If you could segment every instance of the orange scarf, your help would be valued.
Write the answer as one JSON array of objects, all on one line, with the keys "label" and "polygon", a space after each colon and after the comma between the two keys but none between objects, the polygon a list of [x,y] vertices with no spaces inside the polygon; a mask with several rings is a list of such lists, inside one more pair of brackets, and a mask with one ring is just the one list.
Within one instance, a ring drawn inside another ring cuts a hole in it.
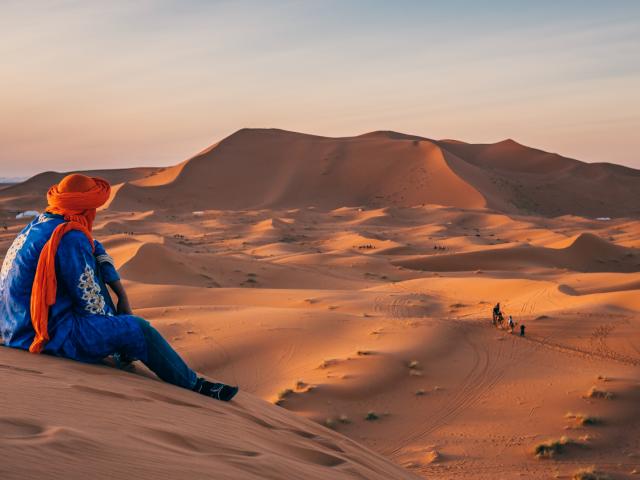
[{"label": "orange scarf", "polygon": [[[78,175],[71,175],[62,180],[59,184],[51,187],[47,194],[48,205],[47,212],[64,216],[65,222],[55,228],[50,238],[45,244],[40,254],[31,293],[30,308],[32,323],[35,333],[35,338],[28,351],[40,354],[49,338],[48,325],[49,307],[55,303],[57,290],[57,281],[55,267],[55,258],[60,241],[67,232],[74,230],[78,230],[84,233],[94,250],[94,244],[91,232],[96,213],[96,209],[106,203],[110,194],[110,186],[108,182],[99,178],[91,178]],[[78,191],[73,191],[73,185],[83,185]]]}]

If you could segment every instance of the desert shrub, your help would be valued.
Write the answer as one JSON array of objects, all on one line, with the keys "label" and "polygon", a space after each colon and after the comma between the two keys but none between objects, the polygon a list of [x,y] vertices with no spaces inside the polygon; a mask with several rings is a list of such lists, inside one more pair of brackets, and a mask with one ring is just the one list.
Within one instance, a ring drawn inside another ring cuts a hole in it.
[{"label": "desert shrub", "polygon": [[598,471],[593,467],[589,468],[580,470],[573,475],[573,480],[611,480],[610,476]]},{"label": "desert shrub", "polygon": [[608,399],[613,399],[615,395],[611,392],[600,390],[596,387],[594,386],[587,392],[586,396],[587,398]]},{"label": "desert shrub", "polygon": [[373,411],[369,411],[365,417],[365,420],[370,421],[374,421],[379,419],[380,417]]},{"label": "desert shrub", "polygon": [[579,413],[567,413],[564,418],[573,419],[578,423],[583,426],[589,426],[598,425],[602,423],[601,419],[597,417]]},{"label": "desert shrub", "polygon": [[358,350],[357,353],[358,356],[366,356],[373,355],[375,352],[368,350]]},{"label": "desert shrub", "polygon": [[548,458],[552,458],[559,454],[563,452],[566,446],[574,442],[567,437],[564,436],[557,440],[550,440],[539,444],[535,446],[534,453],[536,457],[544,459]]},{"label": "desert shrub", "polygon": [[285,389],[281,391],[280,390],[278,397],[281,399],[286,397],[292,394],[294,390],[290,389]]}]

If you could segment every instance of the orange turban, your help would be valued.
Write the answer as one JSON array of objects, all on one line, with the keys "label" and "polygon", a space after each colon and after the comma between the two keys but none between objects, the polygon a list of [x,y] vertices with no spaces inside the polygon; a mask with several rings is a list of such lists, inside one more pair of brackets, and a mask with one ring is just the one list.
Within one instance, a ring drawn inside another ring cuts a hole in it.
[{"label": "orange turban", "polygon": [[93,250],[94,244],[91,232],[97,208],[105,204],[110,195],[110,186],[107,181],[96,177],[90,177],[79,174],[65,176],[58,184],[51,187],[47,194],[48,206],[46,212],[63,215],[65,222],[57,226],[41,251],[32,288],[30,307],[32,323],[35,333],[35,338],[28,351],[34,353],[40,353],[49,339],[48,328],[48,319],[49,307],[55,303],[57,288],[57,282],[55,270],[55,258],[60,241],[67,232],[74,230],[82,231],[86,236]]}]

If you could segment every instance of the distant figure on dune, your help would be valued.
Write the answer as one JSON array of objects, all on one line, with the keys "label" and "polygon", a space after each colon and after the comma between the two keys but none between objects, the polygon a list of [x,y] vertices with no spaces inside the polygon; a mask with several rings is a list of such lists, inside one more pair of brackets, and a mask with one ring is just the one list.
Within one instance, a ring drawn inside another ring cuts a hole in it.
[{"label": "distant figure on dune", "polygon": [[[145,320],[133,315],[127,295],[111,258],[100,243],[92,237],[92,228],[97,208],[106,203],[110,194],[110,184],[103,179],[74,174],[65,177],[47,192],[48,207],[45,212],[37,217],[20,232],[7,252],[0,274],[0,335],[6,346],[98,364],[109,355],[127,361],[140,360],[163,380],[219,400],[230,401],[239,388],[219,383],[214,383],[197,376],[163,338],[160,333]],[[119,299],[115,308],[107,291],[107,284]]]},{"label": "distant figure on dune", "polygon": [[498,321],[499,317],[503,314],[501,314],[500,303],[498,302],[493,308],[492,314],[493,312],[492,321],[493,325],[496,325]]},{"label": "distant figure on dune", "polygon": [[493,325],[497,325],[501,328],[504,320],[503,314],[501,310],[500,303],[497,303],[495,307],[493,309],[493,319],[492,321]]},{"label": "distant figure on dune", "polygon": [[520,326],[520,336],[524,337],[525,335],[525,326],[526,325],[522,324]]},{"label": "distant figure on dune", "polygon": [[509,315],[508,325],[510,330],[510,332],[512,335],[514,330],[515,324],[511,315]]}]

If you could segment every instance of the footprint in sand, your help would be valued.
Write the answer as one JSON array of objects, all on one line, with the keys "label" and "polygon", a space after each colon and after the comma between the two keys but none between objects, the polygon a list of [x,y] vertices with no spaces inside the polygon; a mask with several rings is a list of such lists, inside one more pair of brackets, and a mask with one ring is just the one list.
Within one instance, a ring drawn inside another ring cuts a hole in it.
[{"label": "footprint in sand", "polygon": [[227,446],[223,446],[220,440],[215,441],[194,435],[186,436],[174,431],[167,430],[156,428],[140,428],[141,435],[133,435],[133,437],[144,441],[144,444],[149,444],[175,452],[189,455],[230,456],[255,457],[260,455],[260,453],[252,451],[236,449]]},{"label": "footprint in sand", "polygon": [[148,390],[140,389],[136,389],[135,391],[143,395],[147,398],[151,400],[155,400],[173,405],[180,406],[195,408],[199,409],[204,408],[200,405],[195,404],[172,397],[159,393]]},{"label": "footprint in sand", "polygon": [[43,374],[43,372],[37,370],[19,367],[13,366],[12,365],[0,364],[0,369],[22,373],[38,374],[39,375]]},{"label": "footprint in sand", "polygon": [[347,461],[339,457],[317,450],[301,447],[290,445],[284,447],[288,453],[295,458],[301,459],[306,462],[329,467],[334,467],[345,463]]},{"label": "footprint in sand", "polygon": [[333,442],[327,439],[307,431],[295,429],[280,429],[283,431],[287,431],[304,438],[313,440],[314,442],[332,450],[339,453],[344,453],[344,451],[337,445]]},{"label": "footprint in sand", "polygon": [[236,413],[237,415],[265,428],[272,430],[277,430],[278,428],[259,418],[253,415],[248,413],[241,410],[238,410]]},{"label": "footprint in sand", "polygon": [[104,397],[115,398],[124,400],[137,401],[144,401],[148,402],[152,400],[146,397],[133,396],[121,393],[87,386],[74,384],[69,387],[82,392],[98,395]]},{"label": "footprint in sand", "polygon": [[45,432],[45,428],[40,424],[31,420],[16,418],[6,418],[0,418],[0,439],[5,439],[12,440],[29,439],[41,436]]}]

